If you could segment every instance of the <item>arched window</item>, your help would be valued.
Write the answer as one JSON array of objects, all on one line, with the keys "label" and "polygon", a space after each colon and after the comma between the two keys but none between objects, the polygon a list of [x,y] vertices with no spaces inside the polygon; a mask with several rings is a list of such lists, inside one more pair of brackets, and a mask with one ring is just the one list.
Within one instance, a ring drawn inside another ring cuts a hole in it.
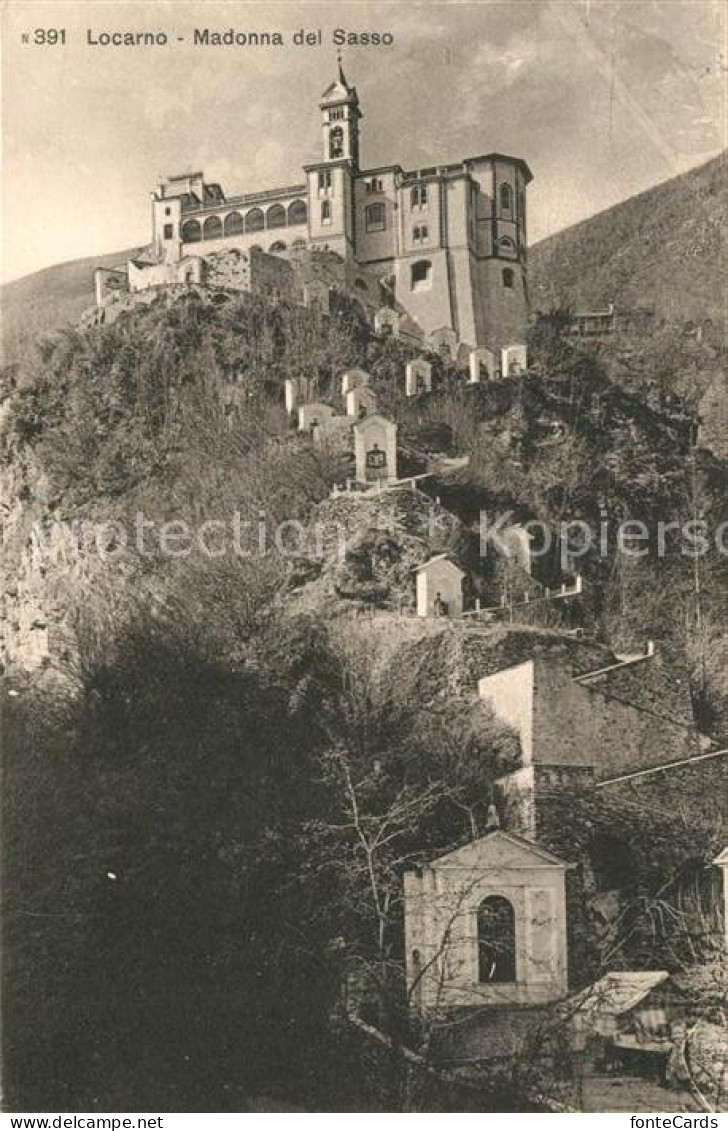
[{"label": "arched window", "polygon": [[306,241],[303,239],[297,239],[293,241],[291,247],[295,250],[301,250],[306,248]]},{"label": "arched window", "polygon": [[513,193],[510,185],[506,183],[503,183],[500,188],[500,205],[502,213],[510,213],[512,208]]},{"label": "arched window", "polygon": [[181,238],[183,243],[189,243],[200,242],[202,234],[200,224],[195,220],[188,220],[181,226]]},{"label": "arched window", "polygon": [[223,229],[222,222],[218,216],[211,216],[206,219],[203,226],[203,239],[206,240],[221,238],[223,234]]},{"label": "arched window", "polygon": [[307,220],[307,207],[305,202],[301,200],[296,200],[291,203],[288,209],[288,225],[305,223]]},{"label": "arched window", "polygon": [[283,205],[277,204],[270,207],[267,212],[266,219],[266,227],[269,229],[286,226],[286,212]]},{"label": "arched window", "polygon": [[225,217],[224,224],[224,231],[225,237],[242,233],[244,228],[243,219],[240,213],[236,212],[231,212]]},{"label": "arched window", "polygon": [[282,241],[275,241],[270,247],[269,251],[273,254],[283,252],[286,250],[286,243]]},{"label": "arched window", "polygon": [[262,210],[258,208],[254,208],[247,213],[245,217],[245,231],[250,232],[262,230],[265,226],[264,215]]},{"label": "arched window", "polygon": [[386,218],[385,205],[382,203],[375,203],[366,207],[365,212],[365,227],[367,232],[380,231],[385,229],[386,223]]},{"label": "arched window", "polygon": [[344,132],[342,126],[337,126],[331,130],[329,138],[329,151],[330,159],[335,159],[343,156],[344,148]]},{"label": "arched window", "polygon": [[503,287],[510,289],[514,288],[514,271],[510,268],[504,268],[502,272]]},{"label": "arched window", "polygon": [[499,241],[502,248],[509,250],[513,250],[515,247],[514,241],[510,237],[504,236]]},{"label": "arched window", "polygon": [[411,268],[411,291],[426,289],[431,286],[431,273],[432,265],[429,260],[421,260],[414,263]]},{"label": "arched window", "polygon": [[516,943],[514,907],[504,896],[493,895],[488,897],[481,903],[477,913],[478,979],[480,983],[511,983],[516,981]]}]

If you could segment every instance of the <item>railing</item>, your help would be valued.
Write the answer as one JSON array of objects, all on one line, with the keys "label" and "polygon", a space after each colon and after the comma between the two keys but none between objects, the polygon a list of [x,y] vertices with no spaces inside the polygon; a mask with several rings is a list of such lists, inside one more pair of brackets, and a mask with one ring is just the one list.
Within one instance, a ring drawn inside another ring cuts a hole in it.
[{"label": "railing", "polygon": [[544,588],[543,595],[531,597],[526,591],[521,601],[509,602],[506,596],[502,596],[500,605],[481,607],[479,599],[476,598],[476,608],[462,612],[461,617],[475,617],[482,615],[491,617],[501,614],[508,614],[510,619],[512,619],[513,610],[524,609],[579,595],[583,592],[583,578],[578,574],[572,587],[563,584],[559,589]]},{"label": "railing", "polygon": [[445,176],[449,173],[462,171],[464,167],[464,162],[459,162],[416,170],[410,170],[402,171],[399,176],[401,185],[406,186],[419,182],[430,180]]},{"label": "railing", "polygon": [[253,205],[268,201],[307,194],[308,186],[305,184],[282,187],[277,189],[264,190],[260,192],[240,195],[228,198],[223,201],[217,201],[211,204],[203,204],[187,206],[182,209],[185,215],[229,210],[233,210],[240,205]]},{"label": "railing", "polygon": [[350,479],[346,480],[343,486],[334,484],[331,492],[332,497],[338,497],[342,495],[349,495],[353,497],[362,496],[371,497],[372,494],[381,494],[389,490],[398,489],[409,485],[412,491],[416,493],[418,481],[431,477],[434,473],[427,472],[395,480],[380,480],[365,482]]}]

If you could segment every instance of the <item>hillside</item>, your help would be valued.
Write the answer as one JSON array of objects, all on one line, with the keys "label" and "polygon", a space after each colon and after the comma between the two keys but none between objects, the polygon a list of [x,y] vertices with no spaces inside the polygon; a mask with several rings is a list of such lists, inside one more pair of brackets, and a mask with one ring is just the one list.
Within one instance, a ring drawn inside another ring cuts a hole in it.
[{"label": "hillside", "polygon": [[658,316],[676,322],[711,320],[722,327],[725,316],[724,294],[726,222],[728,211],[728,186],[725,153],[706,164],[644,192],[536,244],[530,252],[530,283],[533,306],[543,310],[563,304],[580,310],[602,308],[613,300],[618,308],[642,307],[653,309]]},{"label": "hillside", "polygon": [[[616,554],[615,518],[681,523],[699,509],[712,529],[726,517],[718,463],[706,451],[687,460],[695,420],[656,399],[652,406],[608,379],[598,356],[549,324],[534,329],[528,374],[472,387],[458,364],[431,353],[433,392],[405,397],[404,366],[419,347],[374,333],[359,305],[334,291],[329,314],[265,296],[191,291],[167,303],[165,295],[113,322],[56,335],[18,366],[3,405],[7,653],[2,657],[9,693],[5,804],[5,940],[14,973],[5,1001],[11,1109],[123,1111],[131,1095],[142,1110],[249,1110],[249,1096],[270,1094],[297,1110],[379,1110],[383,1076],[342,1039],[336,1011],[348,972],[388,971],[378,1000],[400,1002],[401,966],[380,956],[401,954],[401,875],[486,830],[496,779],[517,766],[518,738],[476,693],[478,678],[542,653],[582,674],[653,638],[659,655],[639,681],[640,703],[692,724],[693,710],[716,737],[726,731],[724,557],[713,551],[700,559],[700,619],[696,614],[695,560],[682,554],[678,536],[633,557]],[[320,400],[342,411],[341,373],[366,367],[380,407],[398,424],[398,473],[429,472],[426,481],[369,495],[331,489],[351,475],[351,444],[301,434],[283,408],[283,380],[306,377]],[[687,862],[703,871],[717,851],[715,827],[681,783],[678,800],[658,818],[620,804],[630,856],[629,899],[598,891],[630,925],[617,954],[628,969],[662,969],[676,935],[644,947],[621,908],[639,907]],[[419,617],[413,607],[416,565],[445,550],[461,563],[469,602],[482,598],[481,617]],[[480,513],[540,519],[558,551],[506,576],[479,525]],[[571,838],[567,860],[589,859],[594,820],[612,821],[608,800],[577,812],[574,791],[561,790],[560,836]],[[601,935],[576,917],[574,963],[580,981],[601,967]],[[574,518],[599,526],[600,546],[571,545],[561,523]],[[374,829],[376,901],[359,850],[359,829]],[[501,1077],[485,1077],[481,1108],[515,1110],[523,1097],[492,1098]],[[550,590],[578,570],[585,583],[566,600]],[[613,670],[608,687],[616,700],[624,690]]]},{"label": "hillside", "polygon": [[[238,295],[223,304],[192,294],[169,307],[161,301],[115,325],[64,336],[20,376],[7,408],[8,494],[17,501],[8,518],[7,555],[23,554],[33,521],[55,523],[76,516],[128,523],[137,510],[162,523],[168,516],[225,519],[238,510],[253,518],[262,510],[269,521],[301,520],[347,530],[347,557],[303,569],[294,604],[299,612],[331,616],[338,607],[361,603],[383,609],[412,605],[411,569],[430,553],[451,547],[470,571],[474,592],[487,605],[496,603],[505,585],[492,561],[478,552],[478,515],[513,510],[519,522],[535,518],[552,526],[567,517],[598,525],[605,498],[615,511],[652,524],[656,516],[679,521],[687,499],[685,461],[692,418],[666,413],[608,382],[594,358],[569,345],[553,372],[468,388],[463,372],[432,355],[434,390],[428,398],[403,398],[402,376],[410,351],[403,343],[373,335],[356,308],[340,297],[323,328],[306,309]],[[404,514],[417,498],[407,492],[395,521],[396,539],[384,537],[378,509],[329,498],[331,485],[351,474],[350,455],[334,450],[318,451],[289,427],[280,399],[284,377],[315,377],[318,397],[340,408],[336,375],[352,365],[368,368],[382,409],[399,423],[400,473],[434,472],[426,489],[453,517],[449,522],[423,497],[421,522],[412,540]],[[680,563],[646,563],[630,581],[635,596],[626,600],[626,577],[611,577],[599,555],[592,551],[577,562],[590,594],[581,622],[613,646],[630,649],[648,634],[667,640],[672,633],[659,614],[668,586],[678,606],[684,595],[684,579],[674,574]],[[32,584],[13,598],[10,639],[20,646],[32,640],[34,623],[55,634],[54,617]],[[558,586],[575,571],[561,561],[556,542],[539,566],[537,581]],[[130,571],[140,584],[140,571],[166,591],[168,564],[159,572],[132,556]],[[705,504],[718,515],[719,490],[706,463]],[[53,577],[46,574],[41,585],[47,599]],[[59,595],[58,604],[69,608],[74,599]],[[236,409],[226,416],[220,400]]]}]

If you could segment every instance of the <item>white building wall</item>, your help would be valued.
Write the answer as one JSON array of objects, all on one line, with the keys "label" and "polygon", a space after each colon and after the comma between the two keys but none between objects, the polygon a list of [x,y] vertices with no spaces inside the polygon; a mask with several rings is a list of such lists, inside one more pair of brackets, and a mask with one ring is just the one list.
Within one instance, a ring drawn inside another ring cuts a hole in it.
[{"label": "white building wall", "polygon": [[[397,454],[396,441],[397,429],[395,424],[374,413],[358,422],[354,427],[355,447],[356,479],[360,483],[391,482],[397,479]],[[386,460],[382,473],[376,476],[369,470],[367,456],[376,449],[385,453]]]},{"label": "white building wall", "polygon": [[[518,860],[510,861],[500,845],[487,836],[425,867],[420,874],[408,873],[404,880],[407,983],[411,993],[411,1008],[430,1014],[443,1014],[462,1007],[538,1004],[558,999],[566,994],[568,983],[565,884],[566,865],[544,863],[535,853],[529,862],[527,849]],[[479,981],[478,940],[478,909],[489,895],[507,898],[515,914],[515,980],[511,982],[483,982]]]},{"label": "white building wall", "polygon": [[[395,185],[395,170],[389,169],[358,175],[353,183],[353,199],[355,232],[354,247],[357,261],[361,264],[382,260],[390,260],[396,256],[398,247],[398,228],[397,193]],[[385,210],[385,226],[383,230],[368,231],[366,219],[368,206],[381,203]],[[375,176],[382,184],[382,191],[370,192],[367,187]]]},{"label": "white building wall", "polygon": [[462,586],[464,574],[456,565],[445,558],[424,565],[419,570],[417,576],[417,616],[435,616],[435,603],[438,597],[446,604],[448,617],[461,615],[463,608],[463,599]]},{"label": "white building wall", "polygon": [[534,662],[530,660],[482,678],[478,683],[478,693],[481,698],[490,704],[497,717],[517,732],[520,740],[523,765],[530,765],[532,761],[533,747],[534,686],[535,670]]}]

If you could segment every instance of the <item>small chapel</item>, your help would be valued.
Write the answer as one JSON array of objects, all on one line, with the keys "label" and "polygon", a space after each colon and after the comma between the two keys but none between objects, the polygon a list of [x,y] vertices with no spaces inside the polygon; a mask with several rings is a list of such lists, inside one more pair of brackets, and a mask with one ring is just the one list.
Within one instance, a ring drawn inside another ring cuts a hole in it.
[{"label": "small chapel", "polygon": [[490,1005],[535,1005],[559,999],[567,993],[567,950],[565,876],[570,865],[536,844],[497,828],[484,836],[438,858],[418,872],[408,872],[404,878],[406,959],[408,991],[412,1006],[418,1013],[447,1012],[456,1008]]}]

